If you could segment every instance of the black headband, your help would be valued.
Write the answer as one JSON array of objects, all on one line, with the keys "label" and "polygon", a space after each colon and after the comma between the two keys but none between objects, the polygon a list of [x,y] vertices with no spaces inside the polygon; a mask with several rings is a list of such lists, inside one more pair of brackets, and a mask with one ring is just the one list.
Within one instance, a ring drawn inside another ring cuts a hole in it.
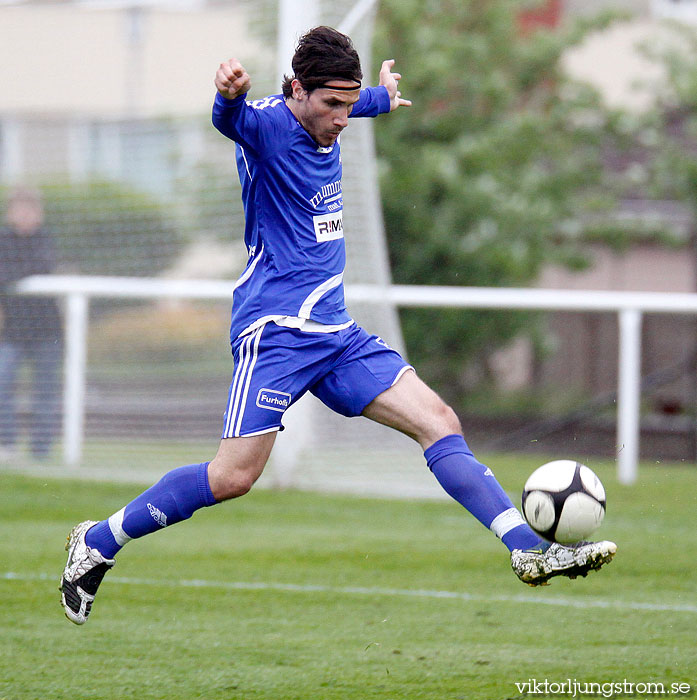
[{"label": "black headband", "polygon": [[[315,80],[309,79],[306,81],[296,77],[299,81],[305,90],[309,91],[322,88],[341,91],[354,91],[361,88],[361,81],[350,78],[320,78]],[[336,80],[351,80],[357,84],[354,86],[334,86],[326,84],[329,81],[334,81]]]},{"label": "black headband", "polygon": [[353,91],[361,88],[361,82],[356,80],[357,84],[356,86],[335,86],[324,84],[319,85],[318,87],[321,88],[344,91]]}]

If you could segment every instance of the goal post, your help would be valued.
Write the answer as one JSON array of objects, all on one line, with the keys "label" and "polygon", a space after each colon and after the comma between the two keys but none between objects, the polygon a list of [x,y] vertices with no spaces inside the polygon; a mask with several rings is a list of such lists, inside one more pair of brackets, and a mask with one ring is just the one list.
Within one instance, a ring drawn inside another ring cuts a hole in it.
[{"label": "goal post", "polygon": [[[346,227],[347,265],[344,279],[347,284],[360,283],[383,286],[391,281],[380,199],[372,119],[355,119],[341,137],[343,171],[344,219]],[[360,57],[366,84],[373,84],[375,79],[371,74],[373,26],[377,0],[358,0],[351,5],[321,3],[317,0],[279,0],[278,10],[277,63],[277,81],[280,86],[284,76],[292,74],[291,61],[299,37],[310,28],[322,24],[330,25],[351,36]],[[313,397],[309,395],[289,409],[284,419],[288,430],[278,436],[270,458],[276,481],[281,486],[291,484],[305,448],[318,441],[330,443],[333,435],[346,430],[341,417],[331,414]],[[405,353],[396,307],[380,295],[366,302],[358,302],[349,309],[355,319],[369,330],[386,338],[393,347]]]}]

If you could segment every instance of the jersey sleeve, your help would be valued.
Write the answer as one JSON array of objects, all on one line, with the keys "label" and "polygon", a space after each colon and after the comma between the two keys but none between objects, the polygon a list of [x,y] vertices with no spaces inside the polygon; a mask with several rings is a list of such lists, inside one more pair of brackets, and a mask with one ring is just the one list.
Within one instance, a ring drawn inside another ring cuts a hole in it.
[{"label": "jersey sleeve", "polygon": [[390,99],[387,90],[383,85],[376,87],[368,87],[361,90],[359,99],[354,105],[350,117],[374,117],[390,111]]},{"label": "jersey sleeve", "polygon": [[270,98],[252,103],[246,101],[244,94],[230,101],[216,93],[212,114],[213,125],[224,135],[260,157],[273,150],[278,141],[276,137],[278,130],[277,119],[274,114],[275,110],[264,108],[275,106],[276,102]]}]

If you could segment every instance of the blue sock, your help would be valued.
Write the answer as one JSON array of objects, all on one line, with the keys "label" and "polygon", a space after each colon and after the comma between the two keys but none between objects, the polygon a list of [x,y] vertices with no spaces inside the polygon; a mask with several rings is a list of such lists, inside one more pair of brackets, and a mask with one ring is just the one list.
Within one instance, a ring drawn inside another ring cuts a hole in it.
[{"label": "blue sock", "polygon": [[463,437],[459,433],[442,438],[425,450],[424,454],[430,469],[446,492],[463,506],[483,524],[497,535],[509,549],[528,549],[540,545],[543,541],[525,522],[522,517],[498,482],[490,469],[476,460]]},{"label": "blue sock", "polygon": [[119,511],[106,520],[99,522],[86,533],[85,541],[88,546],[97,548],[104,557],[111,559],[127,542],[189,518],[196,510],[217,503],[210,489],[208,478],[208,463],[179,467],[167,473],[156,483]]}]

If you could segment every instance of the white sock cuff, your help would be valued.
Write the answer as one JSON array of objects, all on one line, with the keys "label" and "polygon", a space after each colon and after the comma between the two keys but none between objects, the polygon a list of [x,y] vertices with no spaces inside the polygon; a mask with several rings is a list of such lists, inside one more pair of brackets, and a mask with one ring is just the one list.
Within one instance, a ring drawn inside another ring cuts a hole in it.
[{"label": "white sock cuff", "polygon": [[500,539],[511,530],[525,523],[523,517],[515,507],[512,507],[501,513],[493,520],[489,527],[496,535]]},{"label": "white sock cuff", "polygon": [[123,546],[133,538],[127,535],[122,526],[124,517],[125,507],[120,510],[109,517],[108,522],[109,527],[118,545]]}]

